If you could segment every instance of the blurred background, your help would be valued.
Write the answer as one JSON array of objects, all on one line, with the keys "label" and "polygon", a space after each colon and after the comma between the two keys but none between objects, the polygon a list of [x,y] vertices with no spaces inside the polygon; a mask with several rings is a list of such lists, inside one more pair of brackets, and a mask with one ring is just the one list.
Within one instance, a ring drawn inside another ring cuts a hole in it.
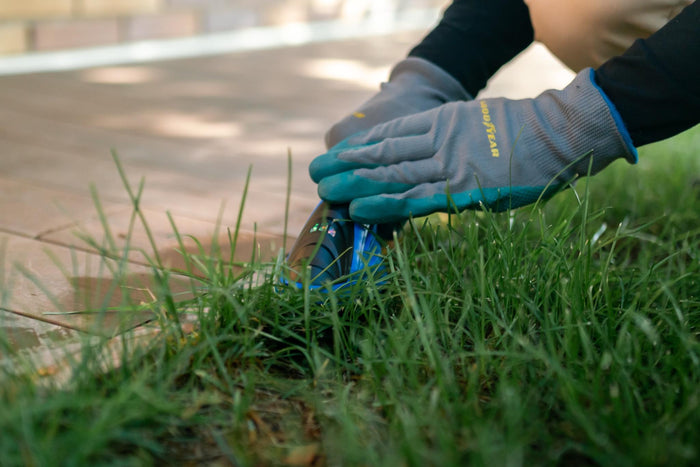
[{"label": "blurred background", "polygon": [[413,9],[440,8],[449,3],[444,0],[19,0],[0,0],[0,55],[19,54],[35,51],[44,51],[110,45],[144,40],[193,36],[254,27],[334,20],[357,21],[371,19],[387,21]]},{"label": "blurred background", "polygon": [[[433,0],[0,0],[0,188],[7,183],[7,198],[0,205],[0,229],[72,246],[71,227],[95,219],[89,185],[94,184],[103,198],[128,211],[129,200],[114,167],[109,150],[115,150],[133,182],[144,176],[147,184],[141,206],[162,214],[167,210],[188,220],[237,225],[249,167],[252,171],[242,226],[277,235],[287,231],[296,233],[319,199],[306,171],[310,160],[325,151],[323,136],[327,129],[377,91],[391,69],[436,24],[449,1]],[[535,96],[540,90],[566,85],[573,74],[536,43],[500,71],[481,94],[516,98]],[[58,194],[45,192],[47,187],[78,196],[75,200],[61,202],[59,218],[38,209],[63,199]],[[171,230],[165,218],[164,235]]]}]

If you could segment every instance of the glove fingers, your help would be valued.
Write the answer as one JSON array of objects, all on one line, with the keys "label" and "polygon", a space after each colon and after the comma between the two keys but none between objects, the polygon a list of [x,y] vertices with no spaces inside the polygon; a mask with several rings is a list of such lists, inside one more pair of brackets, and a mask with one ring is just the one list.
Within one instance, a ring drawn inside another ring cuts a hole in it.
[{"label": "glove fingers", "polygon": [[325,135],[325,139],[326,147],[329,149],[349,137],[369,129],[379,124],[420,111],[402,102],[390,101],[386,99],[371,100],[357,111],[347,116],[330,128]]},{"label": "glove fingers", "polygon": [[428,135],[412,135],[404,137],[390,137],[377,143],[373,143],[357,147],[350,147],[339,153],[338,157],[343,161],[354,162],[363,167],[386,166],[397,164],[404,161],[414,161],[431,158],[435,154],[432,138]]},{"label": "glove fingers", "polygon": [[355,198],[384,194],[403,193],[413,189],[418,186],[428,186],[436,182],[443,182],[445,178],[441,165],[431,159],[416,161],[405,161],[398,164],[368,168],[362,168],[337,174],[324,178],[319,182],[318,191],[320,197],[331,202],[346,202]]},{"label": "glove fingers", "polygon": [[309,164],[309,173],[312,179],[315,183],[319,183],[324,178],[339,173],[364,167],[373,167],[377,164],[364,162],[360,159],[354,161],[350,161],[339,158],[340,154],[350,149],[361,149],[362,146],[349,145],[349,139],[345,139],[329,150],[324,154],[318,156]]},{"label": "glove fingers", "polygon": [[356,198],[376,195],[380,193],[401,193],[411,188],[413,186],[408,184],[386,180],[372,180],[358,174],[357,171],[349,171],[323,178],[318,185],[318,193],[321,198],[332,203],[346,203]]},{"label": "glove fingers", "polygon": [[419,135],[423,135],[427,133],[431,130],[434,119],[434,109],[427,111],[395,119],[375,126],[360,135],[354,135],[348,138],[349,144],[354,145],[361,145],[379,142],[388,138],[393,138]]},{"label": "glove fingers", "polygon": [[309,166],[309,172],[313,181],[318,183],[324,178],[344,172],[362,168],[372,168],[384,165],[391,165],[406,160],[410,161],[430,158],[433,154],[432,139],[425,135],[421,136],[417,135],[399,139],[393,138],[377,143],[354,146],[349,146],[349,140],[345,140],[326,153],[315,158]]},{"label": "glove fingers", "polygon": [[411,217],[420,217],[438,211],[444,211],[446,208],[447,197],[443,194],[436,194],[428,198],[407,198],[403,194],[398,196],[384,195],[379,195],[355,199],[350,204],[350,217],[357,222],[370,224],[403,221]]}]

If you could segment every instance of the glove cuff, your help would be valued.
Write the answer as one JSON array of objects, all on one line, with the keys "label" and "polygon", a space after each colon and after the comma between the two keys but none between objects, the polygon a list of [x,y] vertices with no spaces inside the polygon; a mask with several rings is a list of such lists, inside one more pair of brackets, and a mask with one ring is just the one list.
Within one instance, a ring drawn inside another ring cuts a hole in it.
[{"label": "glove cuff", "polygon": [[608,109],[626,148],[629,151],[625,158],[630,163],[635,165],[638,161],[638,153],[635,147],[630,134],[625,125],[619,112],[613,103],[595,80],[595,73],[593,69],[589,68],[583,72],[589,71],[589,79],[594,89],[598,91],[603,100],[608,107]]},{"label": "glove cuff", "polygon": [[[584,129],[581,133],[582,141],[589,143],[593,153],[592,174],[600,171],[616,159],[623,157],[631,164],[637,163],[638,159],[637,151],[617,109],[600,87],[595,82],[593,68],[586,68],[579,73],[564,92],[568,92],[573,104],[582,111],[580,118],[585,119],[580,127]],[[585,167],[578,167],[578,173],[585,176],[588,169],[588,158],[584,158]]]},{"label": "glove cuff", "polygon": [[424,59],[416,57],[409,57],[397,63],[392,70],[388,81],[399,86],[408,88],[417,86],[424,87],[431,90],[433,97],[442,101],[445,103],[460,100],[472,100],[473,98],[453,76],[438,66]]},{"label": "glove cuff", "polygon": [[580,176],[594,175],[617,159],[624,158],[630,163],[636,163],[638,158],[637,152],[617,110],[612,103],[593,80],[593,69],[587,68],[578,73],[572,82],[561,91],[554,90],[546,91],[533,100],[533,109],[525,119],[523,144],[532,154],[555,155],[555,157],[535,158],[541,166],[542,172],[552,176],[564,167],[568,168],[561,175],[562,180],[571,178],[576,174]]}]

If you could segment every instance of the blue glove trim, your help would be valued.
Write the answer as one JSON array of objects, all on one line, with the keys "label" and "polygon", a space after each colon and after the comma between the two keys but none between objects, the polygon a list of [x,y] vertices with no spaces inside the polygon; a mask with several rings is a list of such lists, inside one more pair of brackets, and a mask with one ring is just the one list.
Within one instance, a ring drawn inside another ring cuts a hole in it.
[{"label": "blue glove trim", "polygon": [[614,104],[607,95],[597,83],[595,79],[595,71],[590,67],[590,80],[594,88],[598,91],[605,102],[608,106],[614,121],[615,121],[618,131],[622,137],[625,144],[630,153],[633,155],[634,160],[630,162],[636,164],[638,161],[638,154],[631,137],[619,113]]},{"label": "blue glove trim", "polygon": [[414,187],[414,185],[401,183],[378,181],[357,175],[353,172],[344,172],[329,176],[320,181],[318,185],[318,193],[321,198],[332,203],[347,203],[354,199],[382,194],[393,193],[402,193]]},{"label": "blue glove trim", "polygon": [[490,211],[499,212],[524,206],[535,202],[539,199],[545,200],[551,197],[565,185],[559,184],[551,184],[547,186],[534,186],[489,188],[477,189],[451,195],[437,194],[427,198],[410,199],[387,196],[376,196],[356,199],[350,205],[350,213],[352,220],[362,223],[392,222],[406,219],[411,216],[418,217],[438,211],[447,212],[453,206],[459,211],[466,209],[479,209],[483,206]]},{"label": "blue glove trim", "polygon": [[316,157],[309,166],[309,173],[312,179],[315,183],[319,183],[323,179],[329,176],[359,168],[373,168],[379,166],[376,164],[365,164],[344,160],[338,157],[341,153],[349,149],[360,149],[377,143],[373,143],[360,145],[352,145],[348,143],[349,139],[360,134],[359,133],[342,141],[322,155]]}]

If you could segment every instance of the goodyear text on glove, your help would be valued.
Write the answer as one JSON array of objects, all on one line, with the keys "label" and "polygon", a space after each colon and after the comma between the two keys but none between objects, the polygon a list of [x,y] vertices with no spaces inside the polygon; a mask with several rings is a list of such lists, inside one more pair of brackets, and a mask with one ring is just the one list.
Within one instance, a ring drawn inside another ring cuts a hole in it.
[{"label": "goodyear text on glove", "polygon": [[487,137],[488,139],[492,157],[499,157],[499,151],[498,146],[496,140],[496,129],[494,124],[492,123],[489,109],[486,101],[481,101],[480,105],[482,113],[482,123],[486,128]]}]

